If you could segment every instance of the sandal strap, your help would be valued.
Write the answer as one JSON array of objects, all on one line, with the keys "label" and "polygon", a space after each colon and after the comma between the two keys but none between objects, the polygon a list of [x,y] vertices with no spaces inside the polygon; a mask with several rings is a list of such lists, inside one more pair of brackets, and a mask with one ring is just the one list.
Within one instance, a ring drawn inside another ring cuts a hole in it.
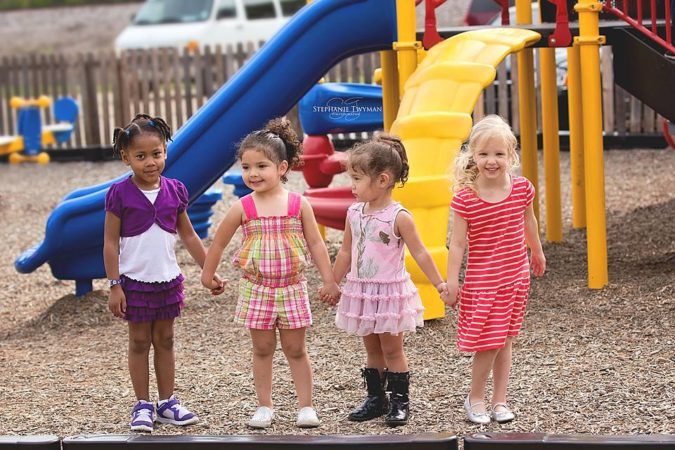
[{"label": "sandal strap", "polygon": [[485,402],[483,401],[478,401],[474,403],[471,403],[470,397],[468,400],[469,406],[469,407],[474,414],[488,414],[485,412],[474,412],[474,407],[477,406],[481,405],[485,405]]}]

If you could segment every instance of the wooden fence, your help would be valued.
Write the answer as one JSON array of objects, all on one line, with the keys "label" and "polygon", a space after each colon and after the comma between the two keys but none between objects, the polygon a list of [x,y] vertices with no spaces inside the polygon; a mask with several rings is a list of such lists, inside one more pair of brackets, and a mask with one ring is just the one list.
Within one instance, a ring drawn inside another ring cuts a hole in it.
[{"label": "wooden fence", "polygon": [[[109,53],[66,55],[33,55],[0,58],[0,135],[16,134],[16,112],[8,106],[11,96],[32,97],[47,95],[54,98],[65,95],[74,97],[82,108],[73,138],[62,148],[109,147],[113,128],[124,125],[138,112],[162,116],[177,130],[206,100],[236,72],[258,48],[260,44],[248,43],[233,47],[206,49],[200,52],[181,52],[170,49],[125,52],[120,55]],[[660,129],[656,113],[614,84],[610,48],[605,46],[602,50],[604,128],[606,133],[621,136],[628,134],[658,134]],[[516,74],[516,57],[512,57],[510,74],[505,64],[499,65],[496,83],[485,91],[474,112],[478,116],[489,113],[497,113],[509,119],[518,132],[518,102],[510,99],[517,99],[517,83],[509,77]],[[379,68],[379,53],[369,53],[348,58],[329,70],[325,77],[326,81],[371,83],[374,69]],[[51,111],[45,111],[44,118],[46,122],[51,122]],[[540,116],[540,100],[538,92],[537,104]]]}]

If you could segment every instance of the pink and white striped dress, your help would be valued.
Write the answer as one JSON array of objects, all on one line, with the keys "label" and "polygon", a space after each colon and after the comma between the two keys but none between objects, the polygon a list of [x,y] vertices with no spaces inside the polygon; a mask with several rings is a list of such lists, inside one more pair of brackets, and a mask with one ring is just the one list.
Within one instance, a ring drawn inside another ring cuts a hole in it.
[{"label": "pink and white striped dress", "polygon": [[522,324],[530,286],[529,262],[525,240],[524,214],[527,207],[532,204],[535,194],[534,186],[525,177],[513,177],[511,192],[504,200],[492,203],[481,199],[473,190],[466,188],[455,194],[450,207],[468,222],[467,236],[469,249],[464,281],[460,291],[457,344],[460,350],[468,352],[484,351],[503,347],[507,336],[517,336]]}]

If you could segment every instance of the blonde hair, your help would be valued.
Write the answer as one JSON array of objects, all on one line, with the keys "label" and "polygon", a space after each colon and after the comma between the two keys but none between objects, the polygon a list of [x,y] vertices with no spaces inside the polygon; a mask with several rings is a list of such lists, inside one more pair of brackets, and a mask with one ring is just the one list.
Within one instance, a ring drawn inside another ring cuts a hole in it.
[{"label": "blonde hair", "polygon": [[457,192],[465,188],[476,190],[476,182],[479,172],[474,157],[475,153],[483,147],[488,140],[495,138],[501,138],[505,146],[509,165],[509,169],[516,168],[519,164],[519,157],[517,152],[518,142],[509,124],[501,117],[497,115],[487,115],[473,126],[468,140],[462,147],[455,161],[455,182],[452,189]]}]

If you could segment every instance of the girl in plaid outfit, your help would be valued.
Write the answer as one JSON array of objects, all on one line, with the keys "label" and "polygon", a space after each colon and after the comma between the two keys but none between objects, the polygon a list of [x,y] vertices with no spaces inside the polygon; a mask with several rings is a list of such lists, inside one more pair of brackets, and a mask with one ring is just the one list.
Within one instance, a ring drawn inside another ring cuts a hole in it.
[{"label": "girl in plaid outfit", "polygon": [[243,229],[242,245],[232,262],[244,272],[239,283],[239,295],[234,319],[250,330],[253,348],[253,375],[259,406],[249,422],[252,428],[265,428],[270,426],[274,418],[272,406],[272,365],[276,344],[276,329],[278,329],[282,348],[290,367],[298,398],[299,410],[296,424],[300,427],[315,427],[321,424],[312,405],[312,372],[305,344],[306,329],[312,322],[307,285],[303,272],[314,260],[323,280],[321,295],[337,297],[340,291],[334,280],[326,247],[319,232],[311,206],[301,195],[287,191],[282,184],[287,181],[286,173],[300,161],[301,145],[289,122],[284,119],[276,119],[269,122],[264,129],[253,132],[243,139],[238,152],[245,184],[254,191],[232,205],[220,224],[206,258],[202,274],[202,283],[209,289],[214,289],[213,277],[224,250],[239,227]]}]

